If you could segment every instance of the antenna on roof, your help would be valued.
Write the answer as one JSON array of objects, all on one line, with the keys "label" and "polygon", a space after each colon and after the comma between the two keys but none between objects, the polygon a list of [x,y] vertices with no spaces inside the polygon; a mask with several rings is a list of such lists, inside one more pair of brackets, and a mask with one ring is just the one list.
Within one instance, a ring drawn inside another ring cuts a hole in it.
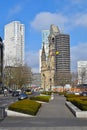
[{"label": "antenna on roof", "polygon": [[64,33],[64,28],[61,28],[61,33]]}]

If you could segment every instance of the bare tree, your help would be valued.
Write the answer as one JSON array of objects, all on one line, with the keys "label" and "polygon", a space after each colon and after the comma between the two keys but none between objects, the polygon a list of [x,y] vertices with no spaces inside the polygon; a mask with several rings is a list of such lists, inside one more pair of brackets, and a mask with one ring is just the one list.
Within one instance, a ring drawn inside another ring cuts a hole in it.
[{"label": "bare tree", "polygon": [[5,84],[10,87],[14,85],[15,85],[19,88],[22,88],[23,85],[31,84],[32,80],[32,73],[31,68],[26,65],[24,66],[19,65],[21,66],[15,67],[10,67],[10,66],[5,68],[4,73],[5,71],[5,75],[4,82]]},{"label": "bare tree", "polygon": [[4,82],[4,85],[11,87],[13,75],[13,67],[8,66],[4,68],[4,80],[3,78]]},{"label": "bare tree", "polygon": [[23,85],[31,84],[32,82],[32,75],[31,68],[25,65],[26,66],[20,66],[16,68],[17,70],[15,73],[16,82],[20,89],[21,88],[22,88]]},{"label": "bare tree", "polygon": [[80,72],[79,75],[81,80],[81,84],[84,84],[86,79],[86,69],[87,68],[83,67]]},{"label": "bare tree", "polygon": [[73,87],[77,86],[78,82],[78,76],[77,72],[72,72],[71,75],[71,83],[72,87]]},{"label": "bare tree", "polygon": [[57,77],[58,75],[57,85],[59,85],[63,87],[63,91],[64,91],[64,87],[66,84],[70,84],[71,82],[71,74],[67,73],[58,73]]}]

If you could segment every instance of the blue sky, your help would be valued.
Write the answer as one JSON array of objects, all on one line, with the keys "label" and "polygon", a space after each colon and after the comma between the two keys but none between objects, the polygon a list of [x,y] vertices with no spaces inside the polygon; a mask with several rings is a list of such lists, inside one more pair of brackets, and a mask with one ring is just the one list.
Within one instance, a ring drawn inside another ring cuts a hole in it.
[{"label": "blue sky", "polygon": [[13,21],[19,21],[25,25],[25,59],[28,64],[32,67],[33,72],[38,72],[39,64],[39,49],[41,48],[42,42],[42,37],[41,30],[44,29],[49,29],[51,24],[54,24],[58,26],[60,30],[64,32],[65,33],[70,35],[70,40],[71,60],[71,67],[72,71],[76,71],[77,67],[77,61],[80,60],[87,60],[87,0],[4,0],[0,0],[0,35],[4,40],[4,26],[9,23]]}]

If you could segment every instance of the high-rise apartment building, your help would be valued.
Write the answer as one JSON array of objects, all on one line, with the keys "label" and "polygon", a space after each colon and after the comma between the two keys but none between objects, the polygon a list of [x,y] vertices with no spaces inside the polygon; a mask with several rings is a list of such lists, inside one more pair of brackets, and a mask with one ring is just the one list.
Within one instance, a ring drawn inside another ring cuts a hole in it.
[{"label": "high-rise apartment building", "polygon": [[57,26],[53,25],[51,25],[50,28],[50,33],[48,38],[49,40],[49,48],[48,59],[46,58],[46,54],[44,45],[43,44],[41,59],[41,75],[42,83],[42,87],[45,88],[45,85],[49,90],[52,86],[56,86],[60,85],[63,86],[68,83],[70,83],[70,36],[66,34],[62,34]]},{"label": "high-rise apartment building", "polygon": [[22,24],[18,21],[14,21],[10,23],[6,25],[5,24],[4,33],[4,62],[5,66],[15,66],[24,65],[24,31],[25,27],[24,29],[24,24]]}]

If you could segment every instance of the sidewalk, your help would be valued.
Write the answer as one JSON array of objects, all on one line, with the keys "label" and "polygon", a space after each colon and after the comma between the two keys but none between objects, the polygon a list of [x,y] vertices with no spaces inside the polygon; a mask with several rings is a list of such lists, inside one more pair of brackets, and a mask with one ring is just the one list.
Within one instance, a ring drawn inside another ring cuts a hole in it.
[{"label": "sidewalk", "polygon": [[65,104],[65,97],[57,95],[54,95],[54,100],[52,100],[48,103],[43,103],[43,104],[39,111],[35,117],[7,117],[2,121],[0,122],[0,126],[1,130],[2,130],[3,127],[6,130],[19,130],[17,129],[26,130],[41,130],[39,129],[44,130],[73,130],[73,129],[76,130],[87,130],[87,119],[77,119],[67,107]]},{"label": "sidewalk", "polygon": [[65,106],[65,98],[63,96],[55,95],[54,94],[54,99],[52,100],[48,103],[47,103],[42,104],[42,106],[37,115],[39,117],[52,117],[55,118],[53,117],[64,118],[74,118],[74,117],[70,110]]}]

